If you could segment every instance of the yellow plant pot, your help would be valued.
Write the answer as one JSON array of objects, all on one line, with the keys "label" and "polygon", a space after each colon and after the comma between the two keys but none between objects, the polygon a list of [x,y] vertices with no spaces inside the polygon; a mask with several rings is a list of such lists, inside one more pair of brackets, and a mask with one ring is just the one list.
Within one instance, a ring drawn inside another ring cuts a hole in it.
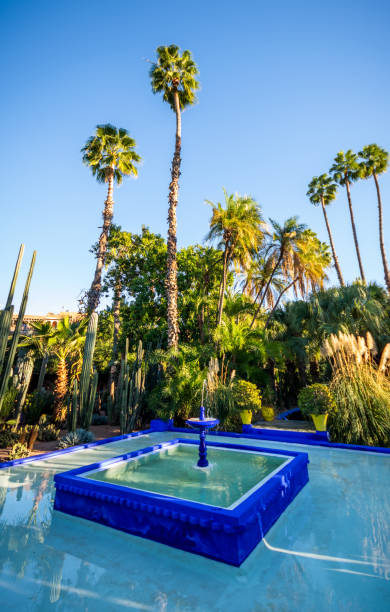
[{"label": "yellow plant pot", "polygon": [[244,425],[248,425],[251,424],[252,418],[252,411],[250,410],[242,410],[244,411],[240,411],[240,415],[242,422]]},{"label": "yellow plant pot", "polygon": [[327,431],[326,427],[328,416],[327,412],[326,414],[319,415],[315,415],[311,414],[315,427],[317,432],[323,432]]},{"label": "yellow plant pot", "polygon": [[273,408],[271,407],[265,407],[263,408],[262,409],[262,415],[264,420],[268,422],[270,422],[274,420],[275,416],[275,412]]}]

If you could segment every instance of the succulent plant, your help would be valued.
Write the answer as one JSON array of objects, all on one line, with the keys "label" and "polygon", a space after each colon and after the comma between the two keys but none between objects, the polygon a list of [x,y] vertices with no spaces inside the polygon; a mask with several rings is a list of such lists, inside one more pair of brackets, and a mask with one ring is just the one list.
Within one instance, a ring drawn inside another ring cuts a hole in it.
[{"label": "succulent plant", "polygon": [[58,443],[58,448],[65,448],[82,444],[93,442],[95,438],[93,433],[79,427],[75,432],[69,432],[60,439]]}]

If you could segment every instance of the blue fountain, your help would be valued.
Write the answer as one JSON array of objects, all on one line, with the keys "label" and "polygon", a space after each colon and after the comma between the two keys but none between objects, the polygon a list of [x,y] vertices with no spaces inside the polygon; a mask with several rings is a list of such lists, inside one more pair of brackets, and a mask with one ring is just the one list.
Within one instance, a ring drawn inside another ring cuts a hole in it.
[{"label": "blue fountain", "polygon": [[205,468],[209,465],[207,457],[206,436],[207,431],[213,428],[219,424],[219,420],[211,417],[205,417],[205,409],[202,405],[200,408],[200,414],[199,418],[191,418],[185,421],[190,427],[199,431],[199,458],[197,464],[197,466],[201,468]]}]

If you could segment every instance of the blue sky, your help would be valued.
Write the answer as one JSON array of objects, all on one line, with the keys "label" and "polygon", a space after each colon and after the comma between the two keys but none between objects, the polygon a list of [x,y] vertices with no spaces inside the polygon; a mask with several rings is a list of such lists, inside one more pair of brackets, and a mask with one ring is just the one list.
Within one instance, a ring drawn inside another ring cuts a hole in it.
[{"label": "blue sky", "polygon": [[[210,211],[203,199],[221,200],[223,188],[253,195],[262,207],[264,215],[281,221],[296,214],[326,241],[327,235],[321,211],[311,206],[305,196],[310,178],[329,169],[336,152],[375,142],[390,150],[389,105],[389,46],[390,4],[385,0],[377,0],[374,8],[361,0],[315,1],[252,1],[144,2],[87,0],[31,1],[3,0],[0,5],[1,36],[0,41],[2,90],[1,103],[3,120],[1,153],[0,306],[4,303],[19,243],[26,243],[25,272],[33,249],[39,251],[27,311],[34,314],[76,308],[79,291],[90,286],[95,263],[88,248],[97,238],[106,191],[81,163],[80,149],[97,124],[109,122],[129,130],[143,159],[137,180],[127,179],[115,193],[115,221],[128,231],[138,232],[143,224],[165,236],[170,163],[174,144],[174,114],[150,89],[147,60],[154,60],[157,45],[174,43],[191,50],[200,70],[199,104],[183,113],[183,157],[178,214],[178,246],[201,242],[207,231]],[[366,278],[382,282],[383,276],[377,236],[377,213],[374,183],[370,180],[353,186],[352,195]],[[342,270],[347,281],[355,280],[358,271],[344,190],[328,211]],[[390,258],[390,175],[381,175],[386,246]]]}]

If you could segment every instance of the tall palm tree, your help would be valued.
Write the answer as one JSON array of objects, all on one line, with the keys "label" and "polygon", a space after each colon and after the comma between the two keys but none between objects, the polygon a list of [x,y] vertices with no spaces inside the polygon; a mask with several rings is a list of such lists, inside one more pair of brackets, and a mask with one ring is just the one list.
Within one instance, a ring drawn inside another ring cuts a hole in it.
[{"label": "tall palm tree", "polygon": [[167,270],[166,281],[167,303],[168,347],[177,347],[179,334],[177,298],[178,298],[177,277],[177,240],[176,236],[177,230],[176,211],[178,200],[178,194],[181,159],[181,112],[188,106],[193,105],[196,101],[195,91],[199,89],[199,84],[196,78],[198,74],[198,69],[192,58],[190,51],[186,50],[181,54],[178,45],[157,47],[157,61],[151,66],[150,75],[153,94],[162,93],[164,101],[168,103],[176,116],[176,130],[175,149],[171,169],[171,181],[169,187],[168,232],[167,249]]},{"label": "tall palm tree", "polygon": [[249,196],[240,196],[236,194],[228,194],[224,189],[225,207],[220,203],[215,204],[207,200],[205,201],[212,206],[212,216],[210,222],[210,229],[205,240],[218,240],[218,248],[223,249],[223,270],[220,288],[216,325],[221,325],[228,270],[232,262],[239,268],[244,269],[249,264],[251,257],[260,246],[264,238],[265,226],[259,206],[255,200]]},{"label": "tall palm tree", "polygon": [[250,328],[252,328],[260,312],[262,306],[267,295],[275,274],[280,271],[286,279],[291,268],[293,249],[296,242],[299,239],[306,228],[306,225],[298,223],[298,218],[295,216],[287,219],[283,225],[282,225],[271,219],[270,220],[273,229],[273,233],[270,258],[274,262],[266,284],[251,323]]},{"label": "tall palm tree", "polygon": [[363,178],[369,178],[371,175],[374,179],[377,193],[378,208],[379,228],[379,240],[384,272],[385,283],[388,292],[390,293],[390,274],[385,250],[383,232],[383,226],[382,203],[378,179],[378,175],[384,172],[388,169],[389,161],[389,153],[385,150],[375,144],[364,146],[359,155],[363,160],[361,164],[362,174]]},{"label": "tall palm tree", "polygon": [[309,184],[307,194],[311,203],[317,206],[321,204],[322,209],[327,229],[335,267],[340,285],[343,286],[345,285],[338,260],[330,227],[327,215],[326,208],[336,197],[337,187],[331,178],[326,174],[321,175],[313,178]]},{"label": "tall palm tree", "polygon": [[140,162],[141,158],[135,151],[136,144],[125,129],[117,128],[110,124],[98,125],[94,136],[90,137],[85,145],[81,150],[83,154],[83,163],[91,168],[93,174],[99,182],[108,184],[108,190],[103,212],[103,222],[102,231],[99,238],[98,247],[96,255],[96,265],[94,278],[88,293],[88,312],[96,311],[100,300],[102,272],[104,265],[109,231],[113,215],[114,202],[113,197],[114,182],[120,185],[124,176],[137,176],[137,170],[135,163]]},{"label": "tall palm tree", "polygon": [[297,240],[291,244],[286,270],[289,277],[289,282],[280,293],[268,317],[265,327],[268,326],[274,312],[278,306],[282,297],[289,289],[293,290],[296,296],[300,293],[302,299],[311,291],[323,289],[325,279],[327,279],[326,270],[331,264],[331,258],[328,245],[318,239],[316,234],[307,228],[301,234]]},{"label": "tall palm tree", "polygon": [[345,154],[341,151],[336,156],[333,164],[330,170],[333,180],[338,184],[346,187],[351,222],[355,246],[359,267],[361,279],[365,284],[366,282],[359,247],[352,205],[350,189],[351,184],[361,177],[361,169],[358,162],[357,155],[352,152],[352,150],[348,150]]}]

